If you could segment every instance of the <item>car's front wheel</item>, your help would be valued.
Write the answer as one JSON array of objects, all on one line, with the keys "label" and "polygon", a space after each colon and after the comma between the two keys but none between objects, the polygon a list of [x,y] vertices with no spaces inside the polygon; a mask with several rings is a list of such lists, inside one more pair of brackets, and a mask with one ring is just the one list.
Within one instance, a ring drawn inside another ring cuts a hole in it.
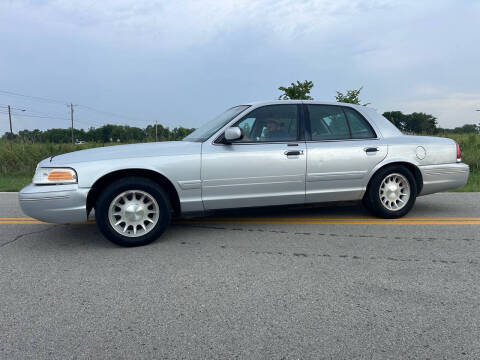
[{"label": "car's front wheel", "polygon": [[96,204],[95,213],[97,225],[105,237],[117,244],[123,246],[139,246],[151,243],[163,233],[170,222],[171,212],[168,197],[160,186],[152,180],[140,177],[127,177],[118,180],[106,188],[99,197]]},{"label": "car's front wheel", "polygon": [[392,165],[379,170],[372,179],[365,195],[363,203],[371,212],[377,216],[384,218],[398,218],[407,214],[413,206],[416,198],[417,190],[415,179],[411,172],[403,166]]}]

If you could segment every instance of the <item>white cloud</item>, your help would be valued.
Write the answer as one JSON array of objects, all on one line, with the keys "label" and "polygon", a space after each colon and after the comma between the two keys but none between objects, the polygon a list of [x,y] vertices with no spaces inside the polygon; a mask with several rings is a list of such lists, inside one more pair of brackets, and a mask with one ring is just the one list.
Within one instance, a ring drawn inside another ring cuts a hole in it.
[{"label": "white cloud", "polygon": [[[0,0],[0,38],[3,48],[0,65],[5,71],[1,74],[2,89],[28,94],[72,100],[105,110],[114,109],[131,113],[139,111],[142,118],[157,118],[160,111],[170,126],[179,125],[197,126],[201,118],[206,118],[216,111],[209,103],[213,98],[222,107],[243,101],[276,98],[278,86],[305,79],[314,81],[313,97],[331,101],[336,91],[364,87],[361,98],[380,110],[422,111],[434,114],[442,126],[454,126],[479,122],[480,112],[473,111],[479,106],[480,76],[478,69],[480,34],[478,30],[480,1],[414,0],[178,0]],[[166,105],[178,102],[178,93],[189,100],[191,106],[172,109]],[[0,120],[0,130],[8,123]],[[160,99],[162,106],[152,106]]]},{"label": "white cloud", "polygon": [[67,28],[73,31],[81,31],[98,40],[109,40],[120,37],[124,41],[156,41],[158,47],[181,47],[206,43],[226,33],[251,28],[280,39],[294,39],[299,36],[335,32],[334,28],[344,22],[351,23],[348,19],[355,22],[375,10],[385,10],[404,3],[398,0],[309,0],[294,1],[290,0],[202,0],[161,1],[149,0],[106,0],[102,1],[92,0],[51,0],[43,2],[18,1],[0,4],[4,11],[16,11],[23,16],[30,17],[53,29]]}]

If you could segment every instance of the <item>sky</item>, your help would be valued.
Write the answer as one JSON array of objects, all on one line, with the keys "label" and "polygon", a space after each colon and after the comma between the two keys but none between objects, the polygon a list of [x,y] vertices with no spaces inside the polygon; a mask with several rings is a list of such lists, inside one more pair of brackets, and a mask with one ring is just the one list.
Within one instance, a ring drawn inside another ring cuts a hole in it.
[{"label": "sky", "polygon": [[136,0],[0,0],[0,135],[10,129],[5,106],[12,105],[13,131],[70,126],[68,103],[74,104],[75,127],[85,128],[110,123],[144,127],[156,121],[165,126],[197,127],[230,106],[253,101],[277,99],[280,94],[279,88],[297,80],[311,80],[315,83],[311,93],[315,100],[334,101],[335,92],[362,87],[361,99],[379,111],[425,112],[435,115],[441,127],[454,127],[469,123],[480,123],[480,48],[480,1],[476,0],[402,0],[221,0],[178,0],[172,1]]}]

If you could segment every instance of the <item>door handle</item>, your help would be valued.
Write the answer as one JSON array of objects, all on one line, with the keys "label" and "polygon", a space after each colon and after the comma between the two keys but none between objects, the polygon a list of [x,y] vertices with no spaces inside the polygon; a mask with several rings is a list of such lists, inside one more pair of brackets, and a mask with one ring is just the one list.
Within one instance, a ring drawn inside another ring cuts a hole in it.
[{"label": "door handle", "polygon": [[374,153],[379,151],[379,148],[377,147],[371,147],[367,148],[364,148],[364,151],[367,153]]},{"label": "door handle", "polygon": [[283,153],[287,156],[299,155],[303,155],[303,150],[288,150]]}]

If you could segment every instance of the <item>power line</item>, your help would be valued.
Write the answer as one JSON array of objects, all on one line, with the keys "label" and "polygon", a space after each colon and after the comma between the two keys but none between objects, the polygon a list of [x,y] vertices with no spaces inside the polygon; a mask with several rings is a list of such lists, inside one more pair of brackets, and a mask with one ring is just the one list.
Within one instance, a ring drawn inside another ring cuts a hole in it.
[{"label": "power line", "polygon": [[20,108],[12,107],[9,105],[0,105],[0,107],[5,108],[7,108],[8,110],[8,108],[16,110],[25,111],[26,111],[26,109]]},{"label": "power line", "polygon": [[[46,115],[27,114],[13,113],[11,114],[21,117],[33,118],[46,119],[53,119],[57,120],[70,121],[70,119],[65,117],[61,117]],[[75,121],[86,125],[92,125],[103,126],[108,125],[95,120],[89,119],[88,122],[81,120],[75,119]],[[4,111],[0,110],[0,114],[4,114],[7,115],[9,111]]]},{"label": "power line", "polygon": [[38,101],[42,101],[46,102],[63,104],[64,105],[68,104],[67,102],[49,98],[34,96],[17,93],[9,91],[1,90],[0,89],[0,93],[5,94],[11,96],[16,96],[20,97],[33,99]]},{"label": "power line", "polygon": [[[23,114],[12,113],[12,116],[13,115],[24,118],[29,118],[48,119],[69,121],[72,120],[65,117],[65,118],[46,115],[46,116],[41,115]],[[89,126],[100,127],[108,125],[107,123],[102,123],[98,121],[90,119],[88,121],[80,120],[79,121],[76,117],[75,121],[81,124]],[[0,114],[7,115],[8,115],[8,111],[1,111],[0,109]]]},{"label": "power line", "polygon": [[[121,118],[132,121],[148,123],[150,124],[155,121],[143,119],[139,119],[115,113],[94,108],[90,106],[78,104],[74,106],[80,107],[84,109],[92,111],[116,118]],[[22,94],[10,91],[0,90],[0,93],[5,94],[11,96],[18,96],[20,97],[34,99],[34,100],[47,102],[65,105],[70,106],[68,102],[55,99],[48,98],[36,96]]]},{"label": "power line", "polygon": [[84,105],[78,104],[77,106],[88,110],[103,114],[108,116],[130,120],[143,122],[148,123],[152,123],[153,121],[143,119],[139,119],[123,115],[117,114],[115,113],[102,110],[96,109],[92,107]]},{"label": "power line", "polygon": [[[45,113],[37,112],[25,114],[21,114],[14,112],[11,110],[26,111],[24,108],[11,107],[10,105],[0,105],[0,114],[9,114],[10,128],[12,132],[11,119],[12,114],[16,116],[22,117],[43,119],[47,119],[67,121],[71,120],[72,141],[73,143],[73,133],[74,127],[73,120],[73,107],[79,107],[86,110],[91,111],[118,119],[123,119],[135,122],[140,122],[149,125],[156,122],[152,120],[140,119],[107,111],[94,108],[90,106],[78,104],[74,105],[65,101],[49,98],[37,96],[22,94],[15,92],[3,90],[0,90],[0,94],[8,96],[20,97],[46,103],[66,105],[70,108],[70,118],[65,118],[58,115],[52,115]],[[86,125],[92,125],[100,127],[107,125],[106,123],[102,123],[98,121],[89,120],[91,123]],[[8,111],[3,112],[1,108],[8,109]],[[79,120],[79,123],[86,124],[85,122]],[[157,130],[157,125],[155,125],[155,130]]]},{"label": "power line", "polygon": [[66,121],[70,120],[68,118],[64,118],[52,116],[46,115],[47,116],[41,115],[23,114],[16,114],[18,113],[14,114],[17,116],[24,117],[31,117],[36,118],[51,119],[64,120]]},{"label": "power line", "polygon": [[[31,116],[36,115],[34,116],[40,115],[38,116],[52,117],[52,114],[50,114],[43,112],[39,112],[35,110],[34,109],[32,114],[32,109],[31,109],[27,106],[23,106],[22,108],[14,107],[10,106],[12,105],[9,105],[0,104],[0,108],[4,108],[8,108],[8,105],[12,109],[18,110],[24,112],[28,110],[28,114],[30,114],[25,116]],[[56,114],[53,114],[53,117],[57,117],[60,115]]]}]

